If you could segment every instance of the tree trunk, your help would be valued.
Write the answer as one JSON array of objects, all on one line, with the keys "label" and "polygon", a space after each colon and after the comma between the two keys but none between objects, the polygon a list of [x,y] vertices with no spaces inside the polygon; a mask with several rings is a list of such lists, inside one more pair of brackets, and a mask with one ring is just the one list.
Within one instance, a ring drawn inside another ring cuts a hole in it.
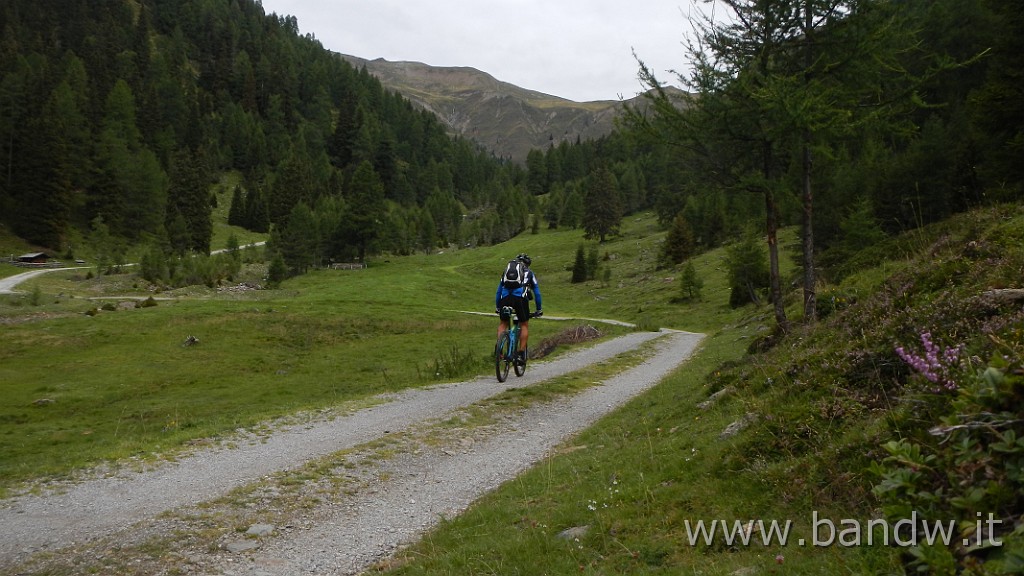
[{"label": "tree trunk", "polygon": [[803,293],[804,297],[804,323],[808,324],[816,322],[816,278],[814,262],[813,215],[813,196],[811,172],[812,160],[809,143],[810,135],[805,132],[805,141],[803,147],[803,231],[802,245],[804,277]]},{"label": "tree trunk", "polygon": [[[803,233],[802,244],[804,279],[803,293],[804,299],[804,324],[810,324],[816,321],[816,278],[814,262],[813,212],[812,163],[811,145],[812,133],[806,128],[803,132],[802,160],[803,180]],[[809,75],[813,65],[814,50],[813,25],[813,8],[810,1],[806,1],[803,8],[804,12],[805,63],[804,84],[810,84]]]},{"label": "tree trunk", "polygon": [[766,224],[770,266],[769,272],[770,276],[770,295],[774,308],[775,319],[781,332],[786,333],[789,327],[782,295],[779,265],[777,230],[778,230],[778,221],[777,206],[774,199],[774,193],[769,189],[765,189],[765,195],[767,219]]}]

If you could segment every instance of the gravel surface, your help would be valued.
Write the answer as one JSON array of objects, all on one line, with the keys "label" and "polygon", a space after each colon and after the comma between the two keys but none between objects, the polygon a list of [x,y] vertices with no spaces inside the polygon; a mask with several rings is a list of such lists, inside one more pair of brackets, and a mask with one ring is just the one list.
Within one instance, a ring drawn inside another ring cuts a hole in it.
[{"label": "gravel surface", "polygon": [[402,450],[352,480],[359,488],[333,492],[311,509],[292,514],[286,526],[266,526],[262,537],[236,538],[241,544],[223,553],[224,541],[182,552],[185,572],[232,575],[269,576],[307,574],[355,574],[384,559],[446,517],[457,515],[479,496],[515,476],[543,458],[559,443],[661,380],[690,356],[703,335],[676,331],[632,333],[546,362],[531,362],[525,376],[499,385],[492,376],[460,383],[407,391],[384,398],[384,403],[337,417],[276,428],[270,435],[239,440],[229,448],[209,448],[143,472],[125,472],[61,486],[40,496],[20,496],[0,503],[0,574],[27,561],[38,561],[41,552],[72,551],[94,546],[86,555],[103,558],[97,543],[126,541],[154,531],[196,533],[196,526],[164,526],[159,523],[184,510],[197,510],[235,490],[266,481],[269,476],[435,421],[503,391],[547,380],[613,357],[657,338],[656,353],[637,366],[573,396],[508,414],[499,426],[459,441],[452,448]]},{"label": "gravel surface", "polygon": [[15,289],[18,285],[30,279],[43,274],[55,271],[64,270],[69,270],[82,269],[87,267],[66,267],[64,268],[49,268],[32,270],[4,278],[0,278],[0,294],[14,294],[19,293]]}]

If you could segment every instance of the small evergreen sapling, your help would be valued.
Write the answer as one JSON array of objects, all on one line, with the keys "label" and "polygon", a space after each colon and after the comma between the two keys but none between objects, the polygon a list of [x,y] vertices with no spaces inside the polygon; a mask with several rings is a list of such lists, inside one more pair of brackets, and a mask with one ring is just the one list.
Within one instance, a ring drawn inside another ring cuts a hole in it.
[{"label": "small evergreen sapling", "polygon": [[685,301],[701,301],[701,292],[704,285],[703,280],[698,276],[692,261],[688,261],[682,272],[681,279],[681,298]]}]

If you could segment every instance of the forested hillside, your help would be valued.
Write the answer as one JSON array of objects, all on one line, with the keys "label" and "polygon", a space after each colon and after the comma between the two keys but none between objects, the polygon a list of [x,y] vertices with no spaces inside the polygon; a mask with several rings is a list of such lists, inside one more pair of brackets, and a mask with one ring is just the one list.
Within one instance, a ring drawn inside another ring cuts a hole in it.
[{"label": "forested hillside", "polygon": [[[653,207],[671,233],[660,258],[663,266],[677,266],[699,251],[754,233],[766,248],[738,258],[733,285],[735,305],[766,299],[774,305],[777,324],[784,332],[790,322],[785,299],[792,279],[780,276],[778,230],[789,225],[801,226],[802,320],[813,323],[819,284],[837,281],[850,271],[848,257],[890,235],[915,228],[991,202],[1019,202],[1024,192],[1024,84],[1019,80],[1024,66],[1024,26],[1018,4],[1007,0],[911,2],[830,1],[762,3],[744,0],[728,0],[714,19],[693,14],[688,49],[688,74],[679,76],[687,94],[662,89],[660,80],[640,62],[641,76],[652,91],[648,106],[632,108],[618,132],[603,139],[534,150],[527,159],[527,188],[535,194],[549,194],[545,212],[550,225],[582,225],[590,235],[602,236],[589,210],[602,203],[606,213],[624,214],[643,206]],[[601,193],[583,164],[608,166],[614,177]]]},{"label": "forested hillside", "polygon": [[363,71],[328,52],[311,35],[300,36],[295,18],[267,14],[255,0],[120,0],[49,2],[10,0],[0,4],[0,159],[0,212],[4,224],[28,242],[63,253],[70,237],[108,236],[132,244],[151,243],[167,254],[210,250],[212,185],[223,173],[240,173],[232,223],[262,232],[274,227],[285,239],[291,214],[315,247],[317,262],[363,255],[368,250],[406,252],[454,241],[488,243],[504,239],[525,228],[528,208],[519,168],[499,162],[468,141],[450,139],[434,116],[418,110]]},{"label": "forested hillside", "polygon": [[767,6],[736,0],[724,6],[746,16],[733,25],[694,19],[684,95],[668,90],[638,61],[653,96],[642,106],[632,106],[615,133],[592,141],[558,141],[529,153],[524,167],[497,159],[469,140],[448,137],[443,124],[300,31],[295,17],[267,14],[255,0],[116,0],[45,3],[11,0],[0,5],[0,219],[16,234],[36,245],[64,253],[70,242],[148,244],[163,257],[210,250],[212,193],[217,184],[231,186],[230,224],[271,234],[271,244],[294,273],[335,260],[502,241],[531,226],[578,227],[596,241],[615,234],[622,216],[653,207],[671,234],[659,258],[662,266],[677,266],[698,251],[752,234],[767,237],[767,266],[738,274],[736,304],[769,296],[780,328],[787,326],[776,234],[781,226],[801,224],[805,319],[813,321],[817,273],[834,280],[842,276],[847,256],[883,237],[992,201],[1019,201],[1022,189],[1021,32],[1020,11],[1008,0],[913,3],[831,1]]}]

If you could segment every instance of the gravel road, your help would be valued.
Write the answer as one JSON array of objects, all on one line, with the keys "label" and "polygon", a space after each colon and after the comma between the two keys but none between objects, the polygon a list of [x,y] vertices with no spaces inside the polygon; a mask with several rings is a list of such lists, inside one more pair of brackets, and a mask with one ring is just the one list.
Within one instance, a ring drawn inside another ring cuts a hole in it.
[{"label": "gravel road", "polygon": [[23,272],[6,278],[0,278],[0,294],[12,294],[17,293],[14,289],[23,282],[34,277],[56,270],[66,270],[66,268],[56,268],[52,269],[46,269],[32,270],[27,272]]},{"label": "gravel road", "polygon": [[459,514],[474,500],[543,459],[558,444],[664,378],[691,355],[703,336],[692,332],[635,332],[549,361],[531,363],[525,376],[499,385],[493,377],[408,391],[382,398],[384,403],[336,417],[276,428],[269,436],[240,441],[228,448],[209,448],[143,472],[125,472],[66,485],[42,495],[21,496],[0,502],[0,574],[44,552],[53,552],[104,538],[116,537],[166,512],[196,506],[284,470],[438,419],[510,388],[524,387],[577,370],[655,340],[656,352],[643,363],[579,394],[518,412],[498,431],[457,452],[430,451],[399,454],[386,464],[392,471],[371,490],[358,491],[344,502],[327,502],[299,529],[279,531],[241,554],[202,561],[206,573],[259,576],[310,574],[356,574],[422,535],[442,518]]}]

